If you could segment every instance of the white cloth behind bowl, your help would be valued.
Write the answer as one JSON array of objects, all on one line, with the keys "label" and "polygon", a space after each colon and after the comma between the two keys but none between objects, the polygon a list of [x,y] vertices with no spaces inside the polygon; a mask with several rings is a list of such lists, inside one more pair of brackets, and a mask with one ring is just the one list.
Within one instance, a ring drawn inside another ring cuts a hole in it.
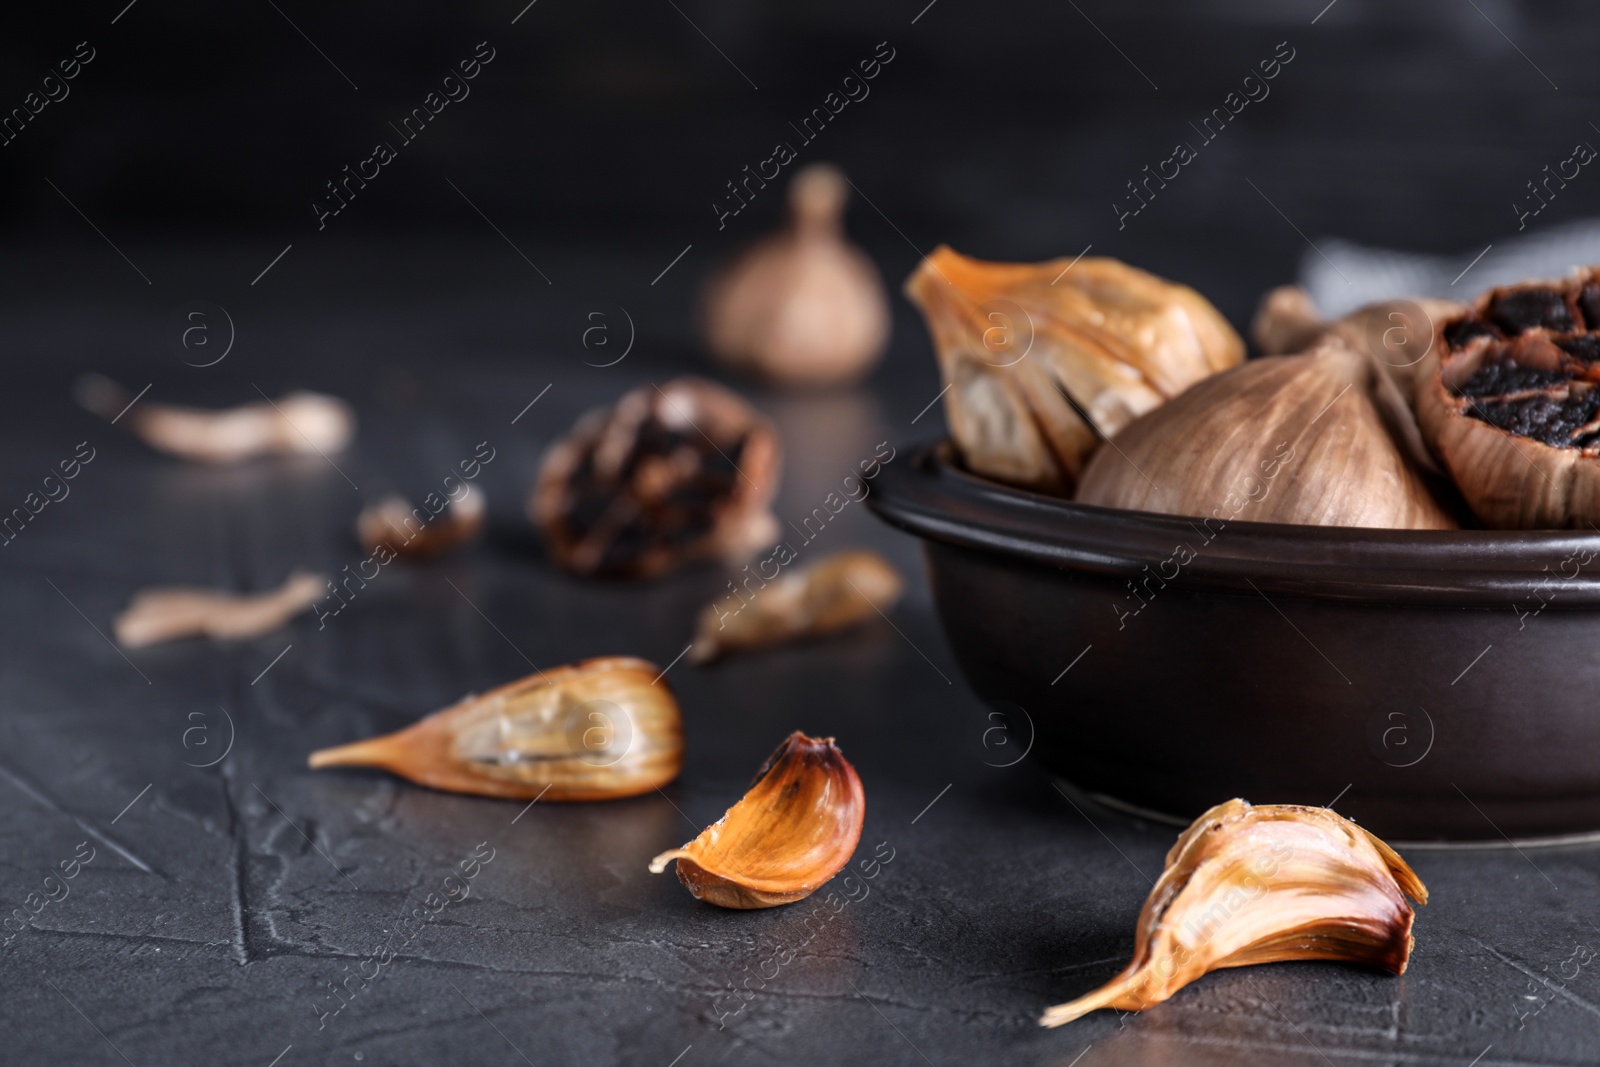
[{"label": "white cloth behind bowl", "polygon": [[1579,265],[1600,264],[1600,219],[1578,220],[1542,231],[1497,238],[1490,244],[1453,256],[1437,256],[1366,247],[1334,238],[1318,238],[1315,249],[1308,249],[1300,263],[1300,284],[1310,292],[1322,314],[1334,318],[1367,303],[1404,296],[1442,297],[1467,302],[1489,287],[1537,277],[1560,278]]}]

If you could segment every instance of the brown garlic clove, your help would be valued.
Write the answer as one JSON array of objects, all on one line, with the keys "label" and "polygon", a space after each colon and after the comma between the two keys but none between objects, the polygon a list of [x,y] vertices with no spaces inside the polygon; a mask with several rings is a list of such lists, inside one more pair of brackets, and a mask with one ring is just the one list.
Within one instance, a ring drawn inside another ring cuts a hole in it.
[{"label": "brown garlic clove", "polygon": [[1533,281],[1487,291],[1465,313],[1443,326],[1442,343],[1428,358],[1416,383],[1415,405],[1423,435],[1479,518],[1490,527],[1504,529],[1585,527],[1600,522],[1600,268],[1586,268],[1564,282]]},{"label": "brown garlic clove", "polygon": [[327,580],[322,576],[296,570],[277,591],[259,594],[237,594],[224,591],[189,587],[162,587],[139,591],[113,623],[113,631],[119,644],[129,648],[138,648],[187,637],[204,636],[219,639],[239,639],[263,635],[277,629],[323,596]]},{"label": "brown garlic clove", "polygon": [[1307,354],[1256,359],[1200,382],[1175,399],[1135,421],[1092,457],[1075,498],[1084,503],[1215,520],[1400,529],[1452,529],[1456,526],[1394,440],[1374,396],[1381,376],[1374,360],[1327,335]]},{"label": "brown garlic clove", "polygon": [[773,424],[733,392],[701,379],[680,378],[661,385],[644,386],[623,396],[614,407],[591,412],[546,453],[528,511],[543,533],[553,559],[566,570],[585,576],[652,577],[715,555],[735,561],[773,542],[779,527],[768,506],[779,484],[780,442]]},{"label": "brown garlic clove", "polygon": [[216,465],[234,464],[258,456],[277,454],[329,454],[343,451],[354,437],[356,422],[352,409],[343,401],[328,395],[305,391],[292,392],[276,400],[253,401],[229,409],[209,410],[141,401],[101,375],[86,375],[78,381],[75,392],[82,407],[110,419],[119,419],[151,447],[185,459]]},{"label": "brown garlic clove", "polygon": [[934,342],[945,384],[945,409],[953,438],[970,470],[992,478],[1049,493],[1070,494],[1095,445],[1196,382],[1241,362],[1245,346],[1226,321],[1200,294],[1109,258],[1064,259],[1040,264],[986,263],[941,247],[928,256],[905,283],[906,296],[922,310]]},{"label": "brown garlic clove", "polygon": [[1329,326],[1308,292],[1299,286],[1285,285],[1275,288],[1264,295],[1251,322],[1250,337],[1263,355],[1285,355],[1305,351]]},{"label": "brown garlic clove", "polygon": [[1404,973],[1413,944],[1414,913],[1406,897],[1426,905],[1428,892],[1409,866],[1384,842],[1328,809],[1290,805],[1251,805],[1237,798],[1211,808],[1182,834],[1166,857],[1166,866],[1140,913],[1133,960],[1121,974],[1095,992],[1044,1011],[1040,1025],[1056,1027],[1097,1009],[1140,1010],[1165,1001],[1182,987],[1214,969],[1292,960],[1331,960],[1370,965],[1398,975]]},{"label": "brown garlic clove", "polygon": [[789,184],[789,221],[784,230],[755,244],[707,286],[703,321],[709,349],[725,365],[783,385],[809,387],[839,385],[862,379],[881,356],[887,341],[891,317],[883,284],[871,260],[844,237],[842,221],[849,185],[840,171],[823,163],[802,168]]},{"label": "brown garlic clove", "polygon": [[376,552],[382,547],[400,558],[420,560],[439,557],[475,540],[484,526],[486,506],[482,491],[469,488],[466,495],[450,502],[443,514],[433,515],[424,507],[414,507],[403,496],[391,495],[362,510],[357,519],[357,539],[368,552]]},{"label": "brown garlic clove", "polygon": [[[833,633],[886,613],[903,591],[903,581],[893,567],[876,552],[847,550],[751,590],[748,578],[741,590],[703,608],[689,658],[692,663],[704,664],[732,652],[749,651]],[[750,600],[744,600],[745,590],[749,590]]]},{"label": "brown garlic clove", "polygon": [[1267,356],[1303,352],[1324,334],[1332,334],[1354,350],[1371,354],[1384,374],[1375,381],[1374,396],[1397,443],[1417,467],[1431,476],[1444,474],[1423,440],[1413,407],[1416,380],[1427,354],[1445,344],[1440,333],[1445,323],[1466,313],[1465,307],[1453,301],[1423,297],[1388,300],[1365,305],[1332,322],[1323,319],[1307,292],[1296,286],[1282,286],[1265,295],[1251,326],[1252,337]]},{"label": "brown garlic clove", "polygon": [[665,785],[678,776],[684,752],[679,708],[656,665],[633,657],[604,657],[539,672],[480,695],[470,695],[396,733],[315,752],[309,757],[309,767],[374,766],[433,789],[497,797],[559,801],[593,801],[630,797]]},{"label": "brown garlic clove", "polygon": [[725,815],[684,846],[661,853],[649,862],[651,873],[663,873],[668,862],[676,860],[678,878],[696,898],[729,909],[757,909],[792,903],[813,893],[848,863],[859,841],[865,810],[864,791],[855,770],[830,738],[816,739],[796,731],[769,757],[749,791]]}]

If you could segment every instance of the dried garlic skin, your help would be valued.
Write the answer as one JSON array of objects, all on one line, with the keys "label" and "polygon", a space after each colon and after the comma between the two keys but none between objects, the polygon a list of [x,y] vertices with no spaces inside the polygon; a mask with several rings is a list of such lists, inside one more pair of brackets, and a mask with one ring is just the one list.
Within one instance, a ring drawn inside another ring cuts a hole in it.
[{"label": "dried garlic skin", "polygon": [[1416,383],[1415,406],[1424,437],[1478,517],[1492,529],[1582,528],[1600,522],[1600,268],[1590,267],[1563,281],[1532,281],[1486,291],[1462,315],[1443,325],[1443,342],[1426,360]]},{"label": "dried garlic skin", "polygon": [[266,455],[323,455],[343,451],[355,436],[356,420],[352,408],[339,398],[308,391],[296,391],[273,401],[252,401],[229,409],[211,410],[141,401],[128,408],[135,398],[109,379],[99,375],[86,375],[77,382],[76,393],[81,406],[108,419],[117,418],[151,447],[184,459],[216,465],[227,465]]},{"label": "dried garlic skin", "polygon": [[679,879],[697,899],[729,909],[754,909],[778,906],[801,900],[823,885],[848,863],[859,841],[865,810],[864,792],[858,774],[830,738],[816,739],[796,731],[769,757],[749,791],[725,815],[684,846],[661,853],[649,862],[649,870],[659,875],[675,859]]},{"label": "dried garlic skin", "polygon": [[803,167],[788,185],[789,218],[784,230],[753,245],[707,285],[703,318],[707,343],[714,356],[729,367],[785,386],[824,387],[846,384],[862,379],[882,355],[889,335],[890,313],[883,284],[872,261],[845,238],[842,221],[849,188],[843,173],[824,163]]},{"label": "dried garlic skin", "polygon": [[161,587],[139,591],[113,623],[113,631],[118,643],[127,648],[139,648],[188,637],[205,636],[217,639],[237,639],[253,637],[274,631],[324,596],[327,578],[297,569],[278,590],[260,594],[237,594],[225,591],[191,587]]},{"label": "dried garlic skin", "polygon": [[1397,445],[1374,396],[1382,376],[1371,357],[1352,350],[1335,337],[1326,336],[1307,354],[1256,359],[1204,381],[1134,422],[1090,460],[1075,499],[1083,503],[1214,520],[1397,529],[1454,529],[1458,525],[1439,505],[1414,465]]},{"label": "dried garlic skin", "polygon": [[828,635],[886,613],[903,592],[903,582],[897,571],[876,552],[860,550],[838,553],[759,587],[748,604],[734,593],[703,608],[689,658],[692,663],[705,664],[730,653],[758,650],[800,640]]},{"label": "dried garlic skin", "polygon": [[437,558],[476,540],[481,533],[485,522],[486,504],[482,490],[470,489],[461,499],[452,501],[441,515],[431,516],[424,507],[415,507],[404,497],[392,494],[363,509],[357,519],[357,539],[370,554],[386,547],[396,557],[417,560]]},{"label": "dried garlic skin", "polygon": [[1165,868],[1140,912],[1133,960],[1121,974],[1095,992],[1044,1011],[1040,1025],[1058,1027],[1096,1009],[1141,1010],[1166,1000],[1179,989],[1214,969],[1291,960],[1335,960],[1370,965],[1398,975],[1404,973],[1413,944],[1411,900],[1426,905],[1428,892],[1409,866],[1384,842],[1328,809],[1293,805],[1252,805],[1236,798],[1211,808],[1185,831],[1167,855]]},{"label": "dried garlic skin", "polygon": [[648,792],[672,781],[681,769],[683,750],[681,714],[667,684],[654,664],[633,657],[604,657],[537,673],[480,695],[472,694],[396,733],[312,753],[309,767],[372,766],[434,789],[487,796],[555,801],[592,801],[622,798]]},{"label": "dried garlic skin", "polygon": [[780,479],[781,447],[775,426],[736,394],[712,382],[688,377],[631,390],[611,408],[591,411],[545,453],[528,514],[542,532],[554,562],[570,572],[585,576],[638,578],[658,576],[695,561],[719,556],[734,561],[772,543],[779,527],[768,507]]},{"label": "dried garlic skin", "polygon": [[924,260],[905,283],[905,295],[924,312],[946,386],[945,409],[953,437],[968,468],[978,474],[1047,493],[1069,494],[1097,443],[1207,376],[1240,363],[1245,345],[1217,310],[1196,292],[1108,258],[1063,259],[1039,264],[992,263],[969,259],[942,245]]}]

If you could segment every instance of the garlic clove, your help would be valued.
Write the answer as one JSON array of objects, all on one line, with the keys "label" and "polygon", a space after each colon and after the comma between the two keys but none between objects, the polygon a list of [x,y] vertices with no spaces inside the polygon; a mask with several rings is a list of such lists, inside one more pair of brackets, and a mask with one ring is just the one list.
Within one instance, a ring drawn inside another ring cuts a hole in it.
[{"label": "garlic clove", "polygon": [[924,260],[905,283],[906,296],[922,310],[932,336],[944,381],[946,417],[966,465],[976,473],[1044,492],[1070,493],[1096,444],[1203,378],[1240,362],[1245,346],[1223,317],[1196,292],[1108,258],[1065,259],[1039,264],[985,263],[940,247]]},{"label": "garlic clove", "polygon": [[748,603],[739,591],[706,606],[700,614],[696,636],[688,655],[692,663],[704,664],[732,652],[750,651],[834,633],[885,613],[902,594],[903,581],[893,567],[876,552],[847,550],[752,590]]},{"label": "garlic clove", "polygon": [[796,731],[769,757],[749,791],[725,815],[684,846],[661,853],[649,862],[650,872],[659,874],[675,859],[679,879],[696,898],[725,908],[748,909],[772,907],[799,901],[823,885],[848,863],[859,841],[865,810],[864,791],[855,770],[830,738],[816,739]]},{"label": "garlic clove", "polygon": [[84,375],[76,385],[76,396],[83,407],[111,420],[124,416],[130,430],[152,447],[187,460],[219,465],[233,464],[262,455],[327,454],[343,451],[354,437],[356,421],[349,404],[332,396],[306,391],[293,392],[275,400],[252,401],[229,409],[210,410],[139,401],[114,382],[100,375]]},{"label": "garlic clove", "polygon": [[1252,320],[1249,333],[1257,348],[1265,355],[1285,355],[1305,351],[1329,326],[1309,293],[1299,286],[1285,285],[1275,288],[1264,295]]},{"label": "garlic clove", "polygon": [[441,556],[475,540],[482,533],[486,511],[484,493],[469,488],[467,495],[451,502],[443,515],[433,516],[424,507],[414,507],[403,496],[391,495],[363,509],[357,519],[357,539],[368,552],[377,552],[381,547],[401,558],[421,560]]},{"label": "garlic clove", "polygon": [[1423,435],[1481,521],[1495,529],[1586,527],[1600,521],[1600,301],[1600,268],[1590,267],[1561,282],[1532,281],[1490,290],[1475,300],[1471,308],[1442,327],[1442,345],[1428,357],[1416,382],[1415,406]]},{"label": "garlic clove", "polygon": [[782,385],[812,387],[846,384],[861,379],[880,358],[889,336],[890,314],[883,285],[872,261],[844,237],[842,219],[848,192],[847,180],[837,169],[822,163],[801,168],[788,186],[790,219],[784,230],[755,244],[707,285],[703,316],[708,348],[726,366]]},{"label": "garlic clove", "polygon": [[1096,1009],[1141,1010],[1164,1001],[1184,986],[1215,969],[1289,960],[1333,960],[1364,964],[1402,975],[1413,946],[1413,911],[1406,897],[1426,905],[1428,892],[1409,866],[1384,842],[1328,809],[1290,805],[1252,805],[1236,798],[1208,810],[1179,837],[1139,916],[1133,960],[1121,974],[1094,992],[1044,1011],[1040,1025],[1058,1027]]},{"label": "garlic clove", "polygon": [[1075,498],[1082,503],[1216,520],[1400,529],[1452,529],[1457,527],[1394,441],[1373,395],[1380,373],[1372,359],[1327,335],[1307,354],[1258,358],[1207,379],[1134,422],[1089,461]]},{"label": "garlic clove", "polygon": [[205,636],[217,639],[240,639],[263,635],[277,629],[321,598],[328,580],[319,575],[296,570],[278,590],[260,594],[237,594],[225,591],[191,587],[161,587],[139,591],[113,623],[113,631],[118,643],[127,648],[139,648],[193,636]]},{"label": "garlic clove", "polygon": [[635,796],[671,782],[681,770],[683,750],[681,717],[678,706],[655,664],[633,657],[604,657],[539,672],[480,695],[472,694],[396,733],[315,752],[309,758],[309,767],[374,766],[433,789],[497,797],[559,801],[596,801]]},{"label": "garlic clove", "polygon": [[781,447],[775,426],[740,397],[718,385],[697,378],[680,378],[661,385],[644,386],[625,395],[611,408],[591,412],[546,452],[528,512],[543,533],[553,560],[568,571],[585,576],[653,577],[709,557],[738,560],[776,540],[778,524],[768,507],[780,481]]}]

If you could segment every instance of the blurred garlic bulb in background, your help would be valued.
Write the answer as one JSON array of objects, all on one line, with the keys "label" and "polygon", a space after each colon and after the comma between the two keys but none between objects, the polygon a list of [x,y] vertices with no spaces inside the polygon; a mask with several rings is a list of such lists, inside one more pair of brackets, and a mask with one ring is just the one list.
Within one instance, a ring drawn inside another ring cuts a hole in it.
[{"label": "blurred garlic bulb in background", "polygon": [[709,349],[724,365],[787,386],[824,387],[859,381],[879,359],[887,342],[890,319],[885,289],[871,260],[844,237],[842,219],[849,186],[840,170],[825,164],[811,164],[798,172],[789,185],[789,219],[785,229],[756,243],[708,284],[704,308],[704,328]]}]

